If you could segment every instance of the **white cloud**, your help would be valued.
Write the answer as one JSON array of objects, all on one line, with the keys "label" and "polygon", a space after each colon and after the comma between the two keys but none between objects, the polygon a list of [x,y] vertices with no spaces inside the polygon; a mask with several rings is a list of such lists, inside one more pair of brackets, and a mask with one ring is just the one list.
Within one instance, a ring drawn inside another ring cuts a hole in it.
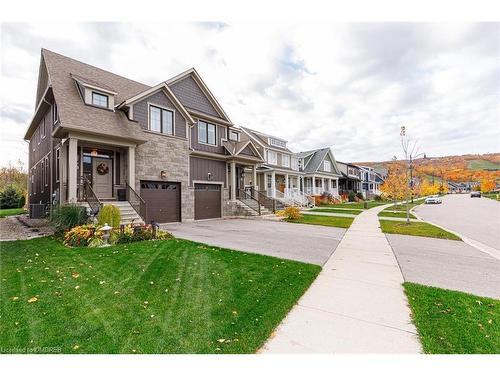
[{"label": "white cloud", "polygon": [[309,23],[297,24],[252,23],[94,24],[3,24],[1,40],[1,165],[27,156],[27,145],[21,140],[33,110],[40,49],[44,47],[142,82],[153,85],[194,65],[235,123],[278,135],[290,140],[290,146],[297,151],[331,145],[338,159],[349,161],[386,160],[399,153],[399,126],[404,123],[413,137],[419,139],[423,150],[429,155],[489,152],[499,152],[499,81],[500,35],[499,24],[412,24],[406,23],[348,24]]}]

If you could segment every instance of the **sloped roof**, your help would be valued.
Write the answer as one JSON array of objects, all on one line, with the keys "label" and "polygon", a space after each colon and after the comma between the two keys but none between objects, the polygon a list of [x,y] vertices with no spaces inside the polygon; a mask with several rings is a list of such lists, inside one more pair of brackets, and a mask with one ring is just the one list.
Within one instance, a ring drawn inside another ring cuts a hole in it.
[{"label": "sloped roof", "polygon": [[[61,125],[60,130],[88,132],[98,134],[104,134],[141,143],[146,141],[138,123],[129,120],[123,112],[97,108],[84,104],[80,97],[72,75],[88,82],[94,82],[98,86],[112,87],[116,93],[115,102],[117,103],[142,91],[146,90],[149,86],[84,63],[42,48],[42,54],[48,73],[53,92],[58,108]],[[32,132],[32,127],[37,125],[32,123],[28,129],[25,138]]]},{"label": "sloped roof", "polygon": [[284,142],[288,142],[288,141],[282,138],[275,136],[267,134],[245,127],[241,126],[242,129],[256,140],[262,144],[267,148],[277,151],[285,152],[293,154],[293,150],[292,152],[289,148],[283,148],[274,146],[269,144],[268,142],[268,138],[271,138],[283,141]]},{"label": "sloped roof", "polygon": [[[303,168],[303,172],[310,173],[318,171],[320,165],[327,155],[331,153],[331,149],[329,148],[324,148],[307,151],[302,152],[295,154],[300,158],[304,158],[312,154],[312,156],[307,164]],[[332,153],[332,158],[333,166],[336,171],[329,172],[335,174],[339,172],[337,165]]]}]

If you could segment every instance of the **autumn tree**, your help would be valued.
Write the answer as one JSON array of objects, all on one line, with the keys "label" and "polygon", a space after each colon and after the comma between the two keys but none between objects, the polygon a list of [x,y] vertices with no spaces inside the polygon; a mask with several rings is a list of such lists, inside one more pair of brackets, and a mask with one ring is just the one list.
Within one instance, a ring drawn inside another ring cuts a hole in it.
[{"label": "autumn tree", "polygon": [[393,164],[389,166],[388,172],[388,176],[380,188],[384,196],[394,201],[404,199],[408,195],[409,191],[409,187],[407,179],[406,172],[399,164]]},{"label": "autumn tree", "polygon": [[485,179],[481,180],[480,190],[483,192],[489,192],[494,190],[496,186],[496,184],[494,180],[490,179]]}]

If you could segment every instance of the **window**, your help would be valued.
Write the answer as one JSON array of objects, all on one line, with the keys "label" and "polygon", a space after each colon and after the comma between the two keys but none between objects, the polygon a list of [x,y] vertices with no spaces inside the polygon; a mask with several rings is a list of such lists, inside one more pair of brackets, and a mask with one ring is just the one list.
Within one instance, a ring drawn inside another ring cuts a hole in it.
[{"label": "window", "polygon": [[60,151],[59,147],[56,151],[56,163],[55,168],[56,182],[59,182],[60,176],[59,177],[60,156]]},{"label": "window", "polygon": [[290,167],[290,155],[282,155],[282,166],[285,167]]},{"label": "window", "polygon": [[324,171],[331,172],[331,165],[330,161],[326,160],[324,160],[324,168],[323,166]]},{"label": "window", "polygon": [[55,124],[57,123],[59,119],[58,108],[56,103],[54,103],[52,107],[52,112],[54,125]]},{"label": "window", "polygon": [[45,175],[44,171],[45,169],[45,160],[42,160],[41,163],[41,192],[45,191],[44,190],[45,182]]},{"label": "window", "polygon": [[212,145],[216,145],[216,126],[213,124],[207,123],[203,121],[200,120],[198,123],[198,142],[200,143],[204,143]]},{"label": "window", "polygon": [[270,145],[282,148],[286,148],[286,142],[281,140],[271,138],[270,137],[269,142]]},{"label": "window", "polygon": [[168,110],[157,107],[151,105],[149,112],[149,130],[169,135],[173,135],[173,111]]},{"label": "window", "polygon": [[276,151],[268,150],[267,153],[267,160],[269,164],[277,165],[277,153]]},{"label": "window", "polygon": [[298,158],[294,157],[292,157],[291,160],[291,168],[294,170],[298,170],[299,168],[298,162]]},{"label": "window", "polygon": [[92,104],[96,106],[108,108],[108,96],[96,92],[92,92]]},{"label": "window", "polygon": [[234,131],[230,131],[229,134],[229,139],[235,141],[239,141],[239,133],[238,133]]},{"label": "window", "polygon": [[49,160],[47,156],[45,159],[45,167],[44,171],[45,177],[45,186],[48,186],[49,182]]}]

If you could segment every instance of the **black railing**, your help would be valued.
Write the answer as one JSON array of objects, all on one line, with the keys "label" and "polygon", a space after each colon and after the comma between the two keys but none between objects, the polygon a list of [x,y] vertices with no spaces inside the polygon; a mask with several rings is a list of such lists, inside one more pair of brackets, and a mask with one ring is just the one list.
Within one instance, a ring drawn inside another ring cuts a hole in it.
[{"label": "black railing", "polygon": [[258,201],[260,206],[262,206],[274,213],[276,212],[276,200],[270,197],[269,197],[264,193],[259,191],[252,188],[251,189],[252,194],[254,198],[254,199]]},{"label": "black railing", "polygon": [[145,223],[147,222],[147,207],[146,203],[134,189],[127,183],[126,184],[126,198],[132,207]]},{"label": "black railing", "polygon": [[239,200],[248,207],[257,212],[260,217],[261,214],[261,206],[258,200],[254,198],[253,194],[252,193],[252,189],[237,189],[236,192],[236,198]]},{"label": "black railing", "polygon": [[83,176],[80,181],[78,192],[79,200],[85,200],[88,204],[90,209],[91,215],[95,217],[99,212],[102,206],[102,204],[92,188],[90,181],[84,176]]}]

